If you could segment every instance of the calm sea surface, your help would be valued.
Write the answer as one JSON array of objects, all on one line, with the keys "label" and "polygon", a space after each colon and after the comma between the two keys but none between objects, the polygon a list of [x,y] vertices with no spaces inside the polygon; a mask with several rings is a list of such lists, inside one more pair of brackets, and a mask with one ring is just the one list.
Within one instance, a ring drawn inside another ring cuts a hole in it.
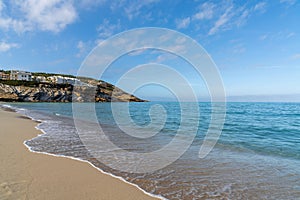
[{"label": "calm sea surface", "polygon": [[[109,173],[119,176],[132,183],[136,184],[145,191],[170,199],[296,199],[300,199],[300,103],[227,103],[227,109],[224,127],[220,139],[210,154],[204,158],[200,159],[198,153],[209,124],[211,115],[211,103],[199,103],[200,113],[199,127],[194,141],[188,150],[175,162],[160,170],[150,173],[129,173],[116,170],[107,166],[98,160],[86,149],[77,133],[72,116],[72,104],[68,103],[12,103],[11,106],[16,108],[21,113],[43,122],[38,127],[46,133],[25,143],[34,151],[42,152],[73,157],[89,161],[95,166]],[[180,125],[181,121],[181,110],[189,107],[189,103],[182,103],[180,107],[179,103],[155,102],[148,102],[146,103],[129,103],[129,109],[132,120],[139,126],[146,126],[157,118],[159,122],[161,115],[157,113],[149,116],[149,108],[155,104],[159,104],[165,108],[167,117],[164,125],[157,135],[146,139],[137,139],[122,132],[117,126],[112,114],[110,103],[95,103],[97,118],[105,132],[113,143],[129,152],[150,152],[163,147],[171,141]],[[90,112],[87,108],[82,114],[84,120],[89,121]],[[135,158],[124,154],[125,162],[133,162]],[[192,123],[194,119],[192,112],[188,121]],[[107,151],[114,155],[114,149],[107,149]],[[187,125],[186,130],[190,129]]]}]

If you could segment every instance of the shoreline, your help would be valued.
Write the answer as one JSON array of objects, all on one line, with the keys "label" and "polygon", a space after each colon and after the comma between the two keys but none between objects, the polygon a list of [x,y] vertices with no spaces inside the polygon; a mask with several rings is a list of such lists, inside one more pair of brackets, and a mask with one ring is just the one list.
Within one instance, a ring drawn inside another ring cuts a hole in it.
[{"label": "shoreline", "polygon": [[[126,181],[122,178],[106,172],[94,166],[89,162],[76,158],[34,151],[29,147],[25,142],[45,133],[37,127],[38,121],[29,118],[16,112],[13,109],[1,107],[0,110],[0,125],[6,127],[5,131],[1,131],[0,136],[5,139],[0,140],[1,155],[3,162],[8,159],[8,164],[4,165],[2,164],[0,176],[0,197],[6,199],[26,198],[33,199],[131,199],[164,199],[146,192],[136,185]],[[18,179],[15,175],[21,172],[33,172],[22,182],[23,184],[12,184],[21,182],[13,179]],[[11,155],[13,153],[7,151],[6,143],[10,144],[18,142],[14,145],[15,157]],[[56,176],[50,176],[45,172],[57,167]],[[43,160],[42,166],[32,165],[37,160]],[[22,127],[12,127],[6,128],[12,124],[17,124]],[[9,164],[12,160],[14,164],[13,171]],[[31,180],[35,180],[40,184],[32,184]],[[68,175],[71,175],[71,181],[64,181],[64,179],[70,179]],[[1,132],[10,132],[11,134],[8,138],[5,137],[9,134]],[[59,169],[59,165],[64,166],[65,170]],[[25,170],[24,164],[31,166]],[[22,158],[22,163],[17,163]],[[41,166],[45,171],[40,171]],[[38,170],[41,173],[34,173]],[[40,192],[47,189],[47,192]],[[80,184],[80,188],[75,184]],[[77,170],[71,170],[75,167]],[[22,128],[26,125],[26,129]],[[20,139],[24,140],[20,143]],[[15,185],[19,188],[14,188]],[[1,175],[5,173],[7,175]],[[15,137],[11,138],[12,135]],[[11,156],[6,156],[8,154]]]}]

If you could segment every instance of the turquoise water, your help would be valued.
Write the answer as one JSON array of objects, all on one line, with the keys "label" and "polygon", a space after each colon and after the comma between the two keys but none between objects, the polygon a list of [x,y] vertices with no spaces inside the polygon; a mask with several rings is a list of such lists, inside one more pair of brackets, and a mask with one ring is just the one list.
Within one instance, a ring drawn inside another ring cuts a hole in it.
[{"label": "turquoise water", "polygon": [[[142,174],[127,173],[111,169],[95,159],[87,152],[76,133],[72,116],[72,105],[67,103],[22,103],[10,104],[21,112],[35,119],[45,121],[38,126],[47,133],[26,143],[33,150],[75,157],[89,161],[105,171],[122,177],[128,181],[136,184],[146,191],[170,199],[300,199],[300,103],[227,103],[227,108],[225,122],[221,137],[212,152],[203,159],[198,158],[198,152],[209,125],[211,114],[211,103],[199,103],[200,113],[200,119],[197,134],[193,143],[183,156],[175,162],[165,168],[152,173]],[[180,104],[173,102],[146,102],[144,103],[129,103],[129,109],[132,120],[138,125],[145,127],[151,123],[149,112],[151,106],[159,104],[165,108],[167,117],[163,127],[157,135],[146,140],[136,139],[124,134],[118,128],[112,115],[110,103],[102,103],[94,104],[98,120],[108,134],[111,140],[119,146],[130,151],[143,152],[152,151],[169,143],[175,135],[181,121],[181,110],[189,106],[189,102]],[[83,119],[88,120],[91,114],[87,109],[82,115]],[[194,119],[191,114],[187,120],[192,123]],[[152,117],[161,118],[160,113],[156,113]],[[127,162],[133,162],[135,158],[127,158]]]}]

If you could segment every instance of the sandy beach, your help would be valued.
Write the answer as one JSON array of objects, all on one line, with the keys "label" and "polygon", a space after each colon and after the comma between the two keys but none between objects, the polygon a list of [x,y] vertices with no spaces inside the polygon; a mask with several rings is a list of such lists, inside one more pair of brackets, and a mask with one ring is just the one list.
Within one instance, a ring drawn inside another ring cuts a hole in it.
[{"label": "sandy beach", "polygon": [[66,200],[70,199],[91,200],[116,200],[118,199],[127,200],[156,199],[149,196],[134,186],[126,183],[118,179],[102,173],[87,163],[82,162],[66,158],[34,153],[29,151],[23,142],[36,136],[42,133],[34,128],[37,124],[33,120],[27,119],[16,113],[3,110],[0,109],[0,155],[1,159],[0,170],[0,200],[13,199],[36,199],[41,200],[62,199]]}]

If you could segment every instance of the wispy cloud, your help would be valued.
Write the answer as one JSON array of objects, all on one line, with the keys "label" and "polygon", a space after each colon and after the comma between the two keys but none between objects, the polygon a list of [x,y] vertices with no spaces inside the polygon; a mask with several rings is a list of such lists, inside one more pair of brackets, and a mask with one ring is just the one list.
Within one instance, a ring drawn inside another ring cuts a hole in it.
[{"label": "wispy cloud", "polygon": [[10,49],[19,47],[20,46],[16,43],[8,43],[3,41],[1,42],[0,43],[0,52],[5,52],[10,50]]},{"label": "wispy cloud", "polygon": [[250,15],[250,10],[248,9],[246,9],[242,11],[240,16],[238,17],[237,18],[235,22],[233,22],[235,25],[239,27],[247,23],[247,21]]},{"label": "wispy cloud", "polygon": [[246,50],[245,46],[243,45],[245,44],[239,43],[241,44],[236,44],[233,48],[233,53],[236,54],[240,54],[245,52]]},{"label": "wispy cloud", "polygon": [[264,34],[260,36],[259,39],[262,40],[262,41],[267,39],[268,38],[268,34]]},{"label": "wispy cloud", "polygon": [[280,0],[280,3],[285,4],[289,6],[295,5],[294,4],[298,1],[296,0]]},{"label": "wispy cloud", "polygon": [[224,15],[223,13],[215,23],[214,25],[209,31],[208,35],[212,35],[216,33],[220,28],[226,25],[233,16],[233,13],[231,12],[233,8],[233,6],[229,6],[231,7],[228,7],[224,13]]},{"label": "wispy cloud", "polygon": [[121,25],[119,20],[117,23],[111,23],[108,19],[104,19],[102,23],[102,24],[97,27],[97,30],[99,34],[99,38],[101,39],[105,39],[111,36],[117,32],[119,29],[120,31]]},{"label": "wispy cloud", "polygon": [[130,56],[138,56],[143,54],[147,51],[149,50],[145,48],[145,49],[136,50],[131,52],[126,55]]},{"label": "wispy cloud", "polygon": [[215,4],[207,2],[206,2],[202,4],[197,8],[197,9],[196,13],[195,13],[190,16],[184,17],[186,18],[181,18],[175,19],[176,28],[179,29],[183,29],[188,28],[188,27],[192,21],[198,21],[207,19],[211,19],[213,16],[214,11],[213,11],[215,7]]},{"label": "wispy cloud", "polygon": [[300,53],[298,53],[291,56],[291,58],[295,60],[296,60],[300,59]]},{"label": "wispy cloud", "polygon": [[190,23],[190,17],[186,17],[188,18],[181,19],[177,19],[176,21],[176,25],[177,29],[183,29],[188,27]]},{"label": "wispy cloud", "polygon": [[31,25],[30,27],[25,21],[23,21],[17,19],[13,19],[13,18],[1,15],[1,11],[0,14],[0,29],[4,31],[7,31],[12,30],[18,33],[22,33],[31,29]]},{"label": "wispy cloud", "polygon": [[267,3],[265,2],[261,2],[257,3],[254,7],[254,11],[258,11],[264,13],[266,11],[266,7]]},{"label": "wispy cloud", "polygon": [[259,39],[262,40],[286,40],[291,38],[295,36],[296,34],[295,32],[287,31],[278,31],[280,32],[270,33],[266,33],[260,36]]},{"label": "wispy cloud", "polygon": [[[122,1],[122,4],[125,5],[124,8],[125,13],[128,19],[131,20],[141,15],[142,14],[142,10],[143,8],[158,2],[161,0],[144,0],[142,1],[136,0],[134,1],[127,1],[129,2]],[[121,5],[120,3],[119,6]],[[144,12],[143,14],[145,14]]]},{"label": "wispy cloud", "polygon": [[208,32],[208,35],[213,35],[221,31],[232,29],[234,27],[238,27],[243,25],[247,23],[248,20],[253,14],[258,13],[262,13],[266,12],[267,4],[266,2],[260,2],[252,6],[242,5],[238,5],[231,2],[219,7],[216,16],[219,16],[216,20],[215,22]]},{"label": "wispy cloud", "polygon": [[230,51],[234,54],[241,54],[245,52],[246,50],[245,44],[244,43],[242,39],[233,39],[229,41],[231,45]]},{"label": "wispy cloud", "polygon": [[86,53],[87,49],[87,43],[84,42],[80,40],[77,44],[77,48],[79,51],[76,56],[79,57],[80,57],[84,54]]},{"label": "wispy cloud", "polygon": [[158,55],[155,61],[153,62],[156,63],[163,63],[165,61],[169,61],[177,58],[177,56],[172,54],[166,53],[164,54]]},{"label": "wispy cloud", "polygon": [[[77,13],[73,5],[73,1],[69,0],[65,1],[61,0],[29,0],[25,1],[10,1],[10,10],[4,13],[5,4],[1,3],[0,8],[2,12],[0,12],[0,28],[5,31],[12,30],[18,33],[22,33],[28,31],[33,31],[38,30],[54,32],[56,33],[61,31],[69,24],[73,23],[77,17]],[[18,12],[18,15],[11,15],[15,12]]]},{"label": "wispy cloud", "polygon": [[208,2],[203,3],[200,7],[197,13],[193,15],[193,19],[197,20],[210,19],[213,17],[214,12],[215,4]]},{"label": "wispy cloud", "polygon": [[286,37],[287,39],[295,36],[296,35],[295,32],[291,32],[287,34]]}]

